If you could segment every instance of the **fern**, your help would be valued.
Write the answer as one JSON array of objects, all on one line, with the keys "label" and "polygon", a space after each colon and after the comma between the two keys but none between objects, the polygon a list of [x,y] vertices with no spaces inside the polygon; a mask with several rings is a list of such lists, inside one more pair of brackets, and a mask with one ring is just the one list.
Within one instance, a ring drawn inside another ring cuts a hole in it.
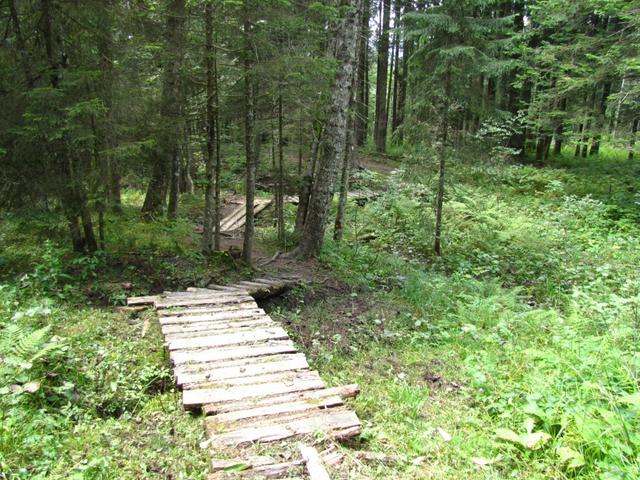
[{"label": "fern", "polygon": [[34,330],[25,325],[11,324],[0,330],[0,385],[14,383],[22,373],[31,369],[36,362],[44,358],[60,348],[60,343],[51,340],[49,333],[50,325]]}]

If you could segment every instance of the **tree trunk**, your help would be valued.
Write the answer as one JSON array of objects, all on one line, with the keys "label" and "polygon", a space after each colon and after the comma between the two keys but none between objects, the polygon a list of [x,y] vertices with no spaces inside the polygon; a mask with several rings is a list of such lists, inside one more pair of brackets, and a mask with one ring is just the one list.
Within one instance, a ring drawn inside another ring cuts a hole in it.
[{"label": "tree trunk", "polygon": [[254,103],[254,87],[252,58],[253,52],[251,25],[249,19],[249,1],[244,1],[243,41],[244,97],[245,146],[246,168],[246,181],[245,188],[246,214],[242,256],[245,263],[252,265],[252,255],[254,236],[254,208],[257,162],[254,140],[254,124],[255,120]]},{"label": "tree trunk", "polygon": [[356,80],[357,88],[357,98],[356,102],[354,132],[356,139],[357,145],[361,146],[366,144],[368,120],[368,100],[369,96],[368,73],[368,57],[369,49],[368,45],[369,35],[370,0],[365,0],[362,12],[360,25],[361,35],[359,36],[357,49],[358,54]]},{"label": "tree trunk", "polygon": [[576,145],[574,155],[574,157],[578,157],[580,155],[581,147],[581,140],[582,134],[584,127],[584,123],[580,123],[578,126],[578,132],[577,130],[578,137],[576,141]]},{"label": "tree trunk", "polygon": [[283,102],[281,93],[278,97],[278,175],[277,196],[277,200],[276,204],[277,208],[277,223],[278,239],[281,243],[285,241],[284,205],[284,158],[283,121]]},{"label": "tree trunk", "polygon": [[640,117],[637,117],[633,120],[632,125],[631,136],[629,145],[628,156],[628,160],[633,160],[636,140],[637,134],[640,124]]},{"label": "tree trunk", "polygon": [[[74,165],[73,154],[66,146],[67,142],[65,138],[59,139],[47,139],[46,147],[48,154],[57,159],[62,174],[63,184],[60,191],[60,200],[67,218],[73,249],[78,252],[86,251],[93,252],[97,249],[97,245],[82,179],[79,169]],[[59,52],[58,41],[64,46],[63,39],[56,40],[53,14],[50,0],[41,0],[41,27],[49,70],[49,80],[54,90],[58,90],[62,71],[66,66],[67,57],[63,52]],[[81,218],[84,234],[83,238],[78,219]]]},{"label": "tree trunk", "polygon": [[378,42],[378,56],[377,65],[376,88],[375,122],[374,129],[374,140],[377,152],[384,153],[386,150],[386,144],[387,124],[388,118],[386,106],[389,48],[390,0],[381,0],[382,4],[382,20]]},{"label": "tree trunk", "polygon": [[194,168],[194,164],[190,141],[189,126],[186,121],[184,127],[183,141],[181,151],[182,162],[181,163],[181,170],[180,191],[185,193],[194,194],[194,186],[192,174]]},{"label": "tree trunk", "polygon": [[342,239],[344,231],[344,220],[348,193],[349,185],[350,166],[357,147],[357,142],[355,141],[354,128],[354,114],[353,109],[355,101],[354,97],[352,96],[347,122],[347,127],[345,145],[346,146],[342,161],[341,170],[338,205],[334,227],[334,232],[333,239],[339,243]]},{"label": "tree trunk", "polygon": [[320,145],[320,141],[322,133],[321,128],[317,133],[314,128],[310,156],[304,175],[301,180],[299,199],[296,216],[296,220],[295,231],[298,236],[302,235],[306,219],[313,181]]},{"label": "tree trunk", "polygon": [[206,131],[207,135],[205,165],[205,177],[206,181],[202,249],[204,254],[210,254],[214,249],[214,220],[215,214],[214,210],[215,174],[214,156],[216,127],[214,113],[214,71],[213,18],[213,7],[211,1],[207,1],[205,5],[205,59],[206,85]]},{"label": "tree trunk", "polygon": [[611,82],[605,82],[603,86],[602,96],[600,102],[599,109],[597,115],[596,128],[597,130],[593,138],[590,150],[589,155],[597,155],[599,152],[602,132],[605,128],[606,120],[606,111],[607,101],[611,91]]},{"label": "tree trunk", "polygon": [[390,76],[393,87],[389,89],[389,95],[392,99],[391,110],[392,114],[391,126],[392,124],[391,132],[393,138],[397,125],[398,106],[399,74],[399,65],[400,59],[399,55],[400,45],[400,25],[401,5],[399,0],[396,0],[394,7],[394,29],[395,27],[393,50],[393,68]]},{"label": "tree trunk", "polygon": [[445,186],[445,170],[448,138],[449,120],[450,73],[447,73],[445,79],[445,97],[443,106],[442,119],[441,144],[439,150],[439,162],[438,185],[438,189],[436,197],[435,214],[434,243],[434,251],[437,256],[442,256],[442,223]]},{"label": "tree trunk", "polygon": [[169,193],[169,199],[167,215],[168,219],[172,220],[176,220],[178,210],[180,193],[181,193],[180,187],[181,173],[181,161],[179,151],[180,148],[178,144],[178,148],[173,153],[171,161],[171,175]]},{"label": "tree trunk", "polygon": [[179,188],[175,188],[176,174],[179,183],[179,168],[175,168],[179,157],[179,143],[181,138],[183,93],[182,88],[182,68],[184,53],[186,12],[185,11],[185,0],[168,0],[164,38],[166,55],[162,86],[162,95],[160,111],[161,122],[154,162],[154,167],[142,210],[143,215],[148,218],[160,214],[163,210],[169,183],[171,183],[172,191],[169,216],[173,217],[177,214]]},{"label": "tree trunk", "polygon": [[15,4],[15,0],[9,0],[9,8],[11,20],[13,24],[16,37],[16,43],[19,51],[20,61],[22,64],[22,68],[24,72],[25,80],[28,88],[32,88],[34,84],[34,80],[31,69],[30,56],[23,37],[17,9]]},{"label": "tree trunk", "polygon": [[335,180],[337,163],[344,156],[348,108],[351,95],[352,81],[354,73],[355,53],[358,34],[358,20],[361,14],[362,0],[349,0],[345,2],[350,8],[338,34],[336,51],[337,67],[331,95],[331,109],[327,124],[323,151],[318,163],[318,170],[314,183],[307,218],[302,236],[294,254],[302,258],[317,256],[320,252],[323,241],[331,199],[333,185]]}]

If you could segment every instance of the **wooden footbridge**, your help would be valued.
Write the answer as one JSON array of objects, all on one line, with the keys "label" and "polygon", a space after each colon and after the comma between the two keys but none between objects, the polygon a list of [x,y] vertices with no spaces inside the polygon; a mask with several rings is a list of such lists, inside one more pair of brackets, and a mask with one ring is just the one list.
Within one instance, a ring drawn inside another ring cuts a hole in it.
[{"label": "wooden footbridge", "polygon": [[[225,235],[231,235],[236,231],[244,226],[246,222],[246,201],[234,201],[238,205],[230,211],[221,221],[220,226],[221,233]],[[380,192],[362,191],[350,191],[346,194],[348,199],[358,202],[365,202],[379,196]],[[270,198],[256,198],[254,201],[254,215],[257,215],[270,206],[274,201]],[[297,205],[299,202],[299,198],[296,194],[292,196],[285,196],[285,201]]]},{"label": "wooden footbridge", "polygon": [[276,294],[288,288],[291,282],[286,280],[261,279],[227,286],[210,285],[207,289],[191,288],[184,292],[168,292],[162,295],[128,298],[129,306],[153,306],[156,310],[171,360],[177,384],[182,390],[182,403],[187,410],[202,410],[208,439],[207,444],[212,455],[210,480],[226,478],[288,478],[296,466],[305,465],[310,479],[328,479],[323,463],[336,463],[336,452],[331,450],[319,454],[315,449],[304,445],[300,447],[300,458],[283,462],[267,456],[236,457],[228,459],[215,458],[222,452],[241,452],[243,446],[259,443],[268,443],[321,435],[329,439],[343,439],[360,434],[361,424],[355,413],[344,405],[344,398],[356,396],[359,390],[357,384],[328,388],[317,372],[310,369],[304,354],[298,351],[284,329],[256,305],[255,299]]}]

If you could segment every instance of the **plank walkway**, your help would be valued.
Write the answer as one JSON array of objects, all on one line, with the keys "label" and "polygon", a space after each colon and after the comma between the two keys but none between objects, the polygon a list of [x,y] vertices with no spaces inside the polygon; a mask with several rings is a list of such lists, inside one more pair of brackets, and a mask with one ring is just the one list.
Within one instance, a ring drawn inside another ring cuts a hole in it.
[{"label": "plank walkway", "polygon": [[[246,201],[241,202],[231,213],[221,220],[220,231],[223,233],[228,233],[238,229],[244,226],[246,222]],[[254,215],[256,215],[271,205],[273,199],[256,198],[254,202]]]},{"label": "plank walkway", "polygon": [[[228,234],[243,227],[246,222],[246,201],[241,201],[226,217],[221,220],[220,229],[221,233]],[[347,193],[348,200],[363,201],[369,200],[379,196],[380,192],[362,191],[351,191]],[[256,198],[254,201],[254,215],[257,215],[272,204],[274,200],[267,198]],[[296,194],[292,196],[285,196],[285,201],[290,203],[299,204],[299,198]]]},{"label": "plank walkway", "polygon": [[[205,415],[205,426],[211,451],[234,449],[257,443],[267,443],[320,434],[330,439],[342,439],[358,435],[362,426],[356,414],[344,405],[344,398],[356,396],[359,391],[357,384],[328,388],[317,372],[310,369],[304,354],[298,352],[285,330],[256,305],[255,299],[275,294],[289,287],[291,281],[280,279],[260,279],[227,286],[210,285],[208,289],[190,288],[185,292],[167,292],[163,295],[128,298],[128,306],[151,306],[156,310],[172,363],[177,384],[182,390],[182,404],[189,410],[200,409]],[[311,478],[320,478],[313,473],[318,467],[318,457],[303,448],[302,460],[280,463],[269,457],[223,460],[212,458],[210,479],[234,478],[227,470],[236,470],[229,462],[242,465],[242,470],[233,475],[239,478],[287,478],[289,469],[306,463]]]}]

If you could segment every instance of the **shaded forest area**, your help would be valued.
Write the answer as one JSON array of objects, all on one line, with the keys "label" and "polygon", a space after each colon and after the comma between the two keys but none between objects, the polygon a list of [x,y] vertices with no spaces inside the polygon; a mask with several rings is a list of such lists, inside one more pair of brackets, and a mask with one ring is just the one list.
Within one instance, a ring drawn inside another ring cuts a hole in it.
[{"label": "shaded forest area", "polygon": [[[351,403],[366,426],[354,444],[337,446],[347,459],[330,473],[337,478],[553,478],[620,479],[640,477],[640,351],[640,191],[637,137],[640,123],[640,2],[633,0],[451,0],[429,1],[387,0],[0,0],[0,478],[207,478],[207,458],[200,448],[200,420],[183,412],[153,315],[117,310],[129,296],[226,283],[271,271],[302,273],[310,282],[265,307],[284,327],[329,384],[359,382],[363,393]],[[246,223],[240,231],[223,232],[221,220],[244,201]],[[254,216],[254,199],[273,201],[272,207]]]}]

